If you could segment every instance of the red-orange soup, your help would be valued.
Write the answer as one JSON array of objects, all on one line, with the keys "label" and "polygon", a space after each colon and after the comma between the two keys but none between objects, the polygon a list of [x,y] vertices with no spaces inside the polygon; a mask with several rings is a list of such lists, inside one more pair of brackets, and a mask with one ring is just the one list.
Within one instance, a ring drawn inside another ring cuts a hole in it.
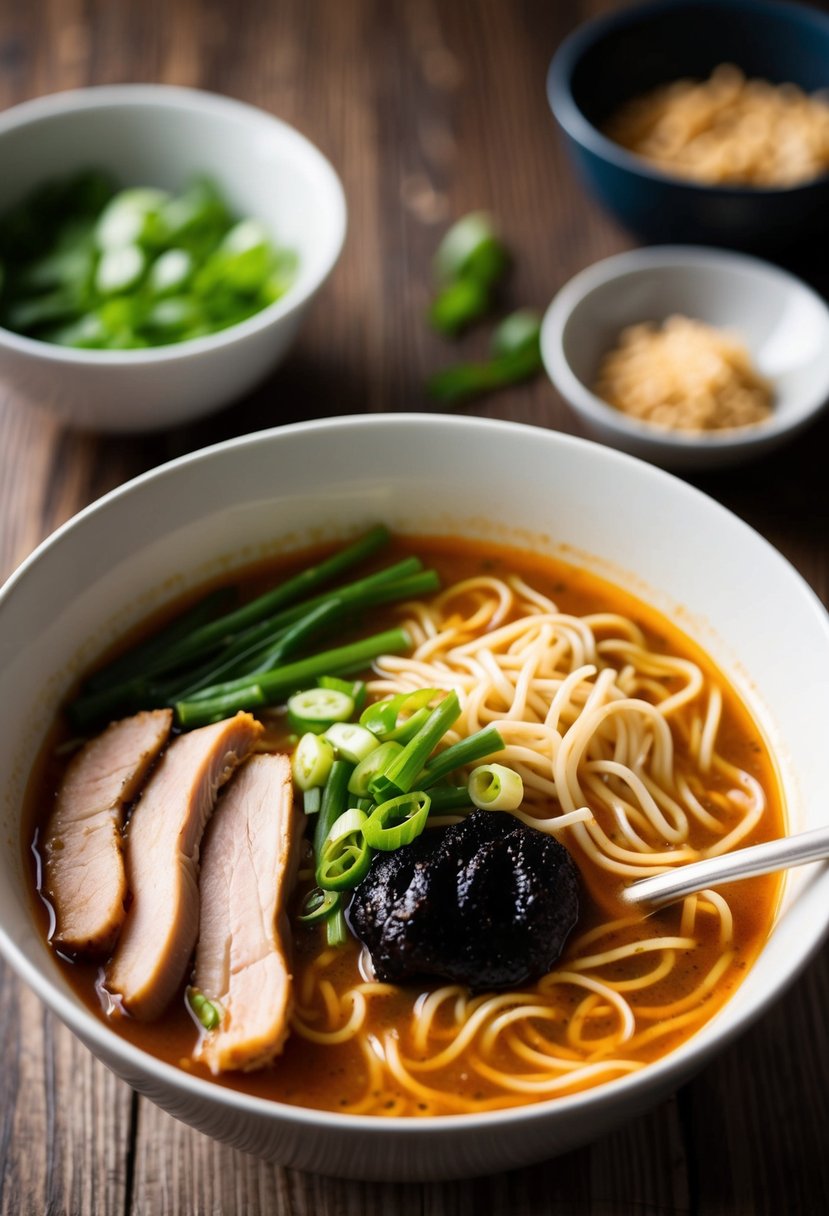
[{"label": "red-orange soup", "polygon": [[[524,768],[528,813],[548,819],[566,812],[545,747],[566,748],[598,677],[573,673],[590,666],[588,633],[599,647],[598,671],[612,669],[625,698],[664,704],[688,691],[691,667],[702,673],[702,688],[665,715],[670,727],[673,763],[669,791],[651,789],[661,744],[648,739],[648,716],[616,726],[613,705],[574,769],[575,792],[595,817],[556,833],[579,867],[583,890],[579,923],[552,972],[519,993],[471,994],[441,981],[398,987],[371,983],[355,938],[337,950],[326,948],[323,928],[293,924],[295,1014],[283,1056],[259,1073],[222,1075],[212,1080],[262,1097],[313,1108],[383,1115],[456,1114],[540,1101],[622,1077],[674,1049],[714,1015],[736,988],[770,932],[780,884],[774,875],[729,885],[712,898],[695,897],[644,920],[624,912],[615,894],[650,857],[674,848],[685,861],[729,839],[733,848],[782,835],[784,815],[775,767],[760,731],[733,690],[701,650],[655,610],[597,576],[548,557],[455,539],[397,539],[383,561],[415,553],[439,570],[443,585],[468,584],[417,609],[404,605],[370,611],[364,625],[371,631],[404,621],[423,631],[428,610],[432,624],[416,652],[425,656],[415,673],[406,658],[381,664],[372,677],[375,696],[404,678],[429,686],[423,671],[461,650],[469,658],[494,637],[496,658],[483,668],[471,661],[458,674],[477,699],[473,726],[506,721],[507,762]],[[169,1063],[210,1078],[208,1070],[191,1058],[200,1033],[180,994],[158,1021],[146,1025],[105,1009],[96,986],[98,967],[68,962],[56,954],[56,964],[91,1011],[125,1039]],[[29,785],[23,840],[32,860],[32,891],[37,881],[36,835],[46,820],[67,758],[54,751],[68,731],[58,722]],[[613,767],[623,742],[641,732],[646,786],[639,801]],[[522,644],[537,666],[521,719],[511,728],[509,697],[516,691]],[[249,596],[317,556],[307,554],[237,580]],[[561,642],[560,628],[569,640],[570,692],[548,711],[563,679],[542,667]],[[287,748],[284,717],[264,715],[273,750]],[[50,928],[47,907],[33,898],[44,936]],[[478,696],[491,668],[497,671],[483,700]],[[477,614],[483,626],[470,633],[467,622]],[[537,719],[547,712],[556,726],[543,728]],[[666,654],[681,661],[663,669]],[[527,754],[532,735],[537,759]]]}]

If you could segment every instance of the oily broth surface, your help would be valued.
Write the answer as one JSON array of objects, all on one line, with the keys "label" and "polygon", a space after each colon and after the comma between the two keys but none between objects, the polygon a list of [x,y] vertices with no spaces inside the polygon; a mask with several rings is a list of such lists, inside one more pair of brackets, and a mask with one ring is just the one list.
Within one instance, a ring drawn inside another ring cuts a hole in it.
[{"label": "oily broth surface", "polygon": [[[630,616],[644,632],[652,649],[688,656],[722,687],[724,704],[717,749],[759,781],[767,794],[767,809],[759,825],[743,843],[753,843],[783,834],[784,818],[774,766],[759,731],[743,705],[704,654],[665,618],[623,591],[592,574],[547,557],[455,539],[398,540],[383,555],[383,564],[414,552],[439,570],[444,585],[483,573],[495,577],[516,571],[532,586],[554,599],[561,611],[577,616],[606,611]],[[107,1014],[97,989],[98,966],[71,963],[57,955],[57,965],[90,1010],[125,1039],[165,1061],[224,1085],[265,1098],[334,1111],[352,1105],[365,1091],[368,1076],[364,1056],[354,1039],[333,1046],[316,1044],[292,1033],[281,1059],[261,1073],[215,1077],[190,1058],[200,1031],[186,1008],[183,990],[157,1023],[141,1024],[117,1012]],[[706,1020],[727,1000],[762,946],[770,930],[781,882],[774,874],[722,887],[733,914],[735,960],[706,1006]],[[34,911],[46,937],[49,930],[49,911],[37,894],[37,832],[46,819],[66,761],[54,753],[66,731],[57,723],[30,783],[24,820],[24,844],[31,860]],[[546,1095],[502,1095],[498,1086],[465,1069],[463,1057],[429,1078],[429,1084],[461,1097],[470,1109],[546,1100]],[[701,974],[712,968],[720,951],[714,924],[694,951],[681,952],[673,971],[649,992],[654,1003],[677,1001],[694,990]],[[620,913],[612,908],[615,877],[598,870],[567,835],[563,837],[583,877],[579,935]],[[406,1027],[426,985],[413,984],[369,1001],[367,1032],[376,1035]],[[293,927],[295,989],[299,1000],[325,943],[320,927]],[[325,973],[339,993],[360,984],[359,944],[351,939]],[[306,553],[301,559],[252,570],[244,580],[245,593],[252,595],[313,559]],[[637,1048],[636,1057],[645,1063],[664,1055],[695,1031],[697,1023]],[[655,914],[641,929],[643,937],[680,934],[681,905]],[[371,632],[399,619],[401,610],[391,607],[366,613],[365,630]],[[647,956],[606,966],[606,977],[647,971]],[[280,717],[269,718],[267,740],[274,750],[285,750],[286,738]],[[391,1085],[378,1094],[376,1113],[394,1113],[400,1096]],[[413,1113],[440,1114],[458,1110],[431,1099],[417,1103]],[[562,1022],[574,1010],[578,997],[566,991],[559,1000]],[[494,1061],[505,1070],[510,1067],[509,1053],[501,1046]],[[615,940],[603,937],[603,949],[612,949]],[[593,1020],[593,1034],[601,1035],[601,1022]],[[567,948],[558,965],[567,965]],[[440,1032],[442,1012],[434,1025]]]}]

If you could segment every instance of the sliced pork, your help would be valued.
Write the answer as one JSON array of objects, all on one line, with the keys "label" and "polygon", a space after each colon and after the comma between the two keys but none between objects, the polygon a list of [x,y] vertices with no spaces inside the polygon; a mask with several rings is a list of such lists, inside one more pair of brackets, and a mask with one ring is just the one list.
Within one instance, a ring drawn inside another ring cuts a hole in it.
[{"label": "sliced pork", "polygon": [[288,756],[274,754],[254,756],[240,771],[221,798],[204,840],[200,885],[200,924],[193,986],[221,1006],[222,1018],[219,1028],[204,1037],[196,1054],[216,1073],[231,1070],[251,1070],[268,1064],[281,1050],[287,1035],[291,1003],[291,982],[285,906],[294,878],[298,833],[292,801],[291,771]]},{"label": "sliced pork", "polygon": [[132,815],[126,841],[126,872],[131,901],[115,954],[107,968],[106,987],[121,998],[126,1011],[140,1020],[151,1020],[161,1014],[185,976],[197,936],[199,915],[198,871],[201,839],[219,790],[253,748],[263,729],[249,713],[239,713],[233,718],[178,736],[165,752]]},{"label": "sliced pork", "polygon": [[100,958],[110,955],[124,921],[127,894],[122,836],[125,809],[138,796],[152,766],[168,740],[172,724],[172,710],[164,709],[139,714],[112,724],[83,747],[72,760],[60,786],[44,838],[44,892],[51,902],[56,916],[52,942],[66,953],[79,957]]}]

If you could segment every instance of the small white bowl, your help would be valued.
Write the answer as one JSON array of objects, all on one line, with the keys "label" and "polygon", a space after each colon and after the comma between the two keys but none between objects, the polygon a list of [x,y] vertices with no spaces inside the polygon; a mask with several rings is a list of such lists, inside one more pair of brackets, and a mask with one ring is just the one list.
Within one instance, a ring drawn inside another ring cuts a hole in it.
[{"label": "small white bowl", "polygon": [[[766,454],[816,419],[829,398],[829,309],[822,299],[796,277],[759,259],[714,249],[667,246],[632,251],[602,261],[577,274],[555,297],[544,318],[541,341],[543,359],[552,383],[596,439],[667,468],[692,470],[726,467]],[[624,327],[643,322],[660,322],[677,313],[738,334],[758,370],[775,384],[775,403],[769,419],[755,426],[707,433],[673,431],[634,419],[607,404],[591,391],[602,357],[614,346]]]},{"label": "small white bowl", "polygon": [[[92,1015],[59,971],[32,912],[30,875],[20,836],[21,811],[27,780],[49,724],[79,674],[119,636],[187,590],[275,551],[354,532],[381,519],[402,533],[463,535],[553,554],[594,569],[669,615],[702,645],[750,706],[777,759],[791,832],[829,824],[829,789],[824,738],[829,712],[829,618],[814,593],[770,545],[723,507],[676,477],[602,446],[546,430],[479,419],[391,414],[316,421],[252,435],[183,457],[101,498],[49,538],[0,591],[0,704],[8,707],[0,742],[0,954],[103,1063],[162,1107],[203,1132],[284,1165],[341,1176],[422,1179],[492,1173],[550,1157],[596,1138],[658,1102],[726,1045],[777,998],[820,944],[829,923],[829,867],[801,867],[786,876],[782,905],[768,942],[722,1010],[681,1046],[643,1070],[588,1091],[524,1107],[466,1115],[397,1119],[316,1111],[273,1102],[206,1081],[148,1055]],[[770,649],[770,638],[785,638],[785,658]]]},{"label": "small white bowl", "polygon": [[216,334],[161,348],[123,351],[72,350],[0,329],[0,382],[17,401],[49,409],[69,425],[114,432],[145,431],[181,423],[217,409],[247,392],[280,362],[295,336],[309,304],[336,264],[346,233],[346,206],[342,185],[330,164],[306,138],[273,116],[241,102],[192,89],[153,85],[118,85],[55,94],[20,105],[0,114],[0,214],[39,184],[83,168],[101,167],[125,185],[151,185],[178,191],[196,174],[215,178],[235,215],[261,219],[279,245],[297,251],[299,266],[296,280],[280,300],[243,322]]}]

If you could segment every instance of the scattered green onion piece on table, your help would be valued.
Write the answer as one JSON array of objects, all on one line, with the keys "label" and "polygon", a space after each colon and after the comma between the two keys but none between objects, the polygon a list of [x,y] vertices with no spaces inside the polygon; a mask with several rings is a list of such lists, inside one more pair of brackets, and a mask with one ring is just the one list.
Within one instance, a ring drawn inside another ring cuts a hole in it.
[{"label": "scattered green onion piece on table", "polygon": [[318,887],[314,887],[303,899],[297,919],[298,923],[307,924],[319,923],[326,920],[340,908],[342,898],[339,892],[333,891],[325,891]]},{"label": "scattered green onion piece on table", "polygon": [[369,847],[382,851],[392,851],[410,844],[424,829],[431,805],[430,795],[423,791],[416,791],[399,796],[381,803],[364,822],[363,833]]},{"label": "scattered green onion piece on table", "polygon": [[363,830],[367,820],[366,812],[353,808],[346,811],[334,822],[323,845],[316,869],[316,882],[322,889],[335,891],[349,890],[358,885],[367,872],[371,862],[372,851],[368,844]]},{"label": "scattered green onion piece on table", "polygon": [[304,792],[316,787],[322,787],[326,782],[335,758],[333,745],[323,736],[310,732],[302,735],[294,751],[292,758],[292,774],[297,787]]},{"label": "scattered green onion piece on table", "polygon": [[540,359],[540,341],[541,317],[534,309],[522,308],[506,316],[494,330],[490,342],[490,351],[493,357],[511,356],[521,353],[530,353]]},{"label": "scattered green onion piece on table", "polygon": [[294,731],[303,732],[309,731],[321,734],[335,722],[347,722],[354,712],[354,702],[350,696],[337,690],[316,687],[297,693],[289,698],[287,704],[288,721]]},{"label": "scattered green onion piece on table", "polygon": [[356,765],[363,761],[380,746],[379,740],[370,731],[356,723],[344,721],[339,721],[330,726],[323,735],[336,751],[338,756]]},{"label": "scattered green onion piece on table", "polygon": [[361,798],[365,798],[368,794],[371,782],[382,773],[403,749],[403,745],[399,742],[394,740],[388,740],[380,744],[355,767],[348,784],[349,792]]},{"label": "scattered green onion piece on table", "polygon": [[207,998],[201,991],[190,986],[187,990],[186,998],[190,1008],[205,1030],[212,1031],[220,1026],[223,1016],[223,1011],[220,1004]]},{"label": "scattered green onion piece on table", "polygon": [[498,280],[507,268],[508,260],[506,249],[495,231],[491,218],[483,212],[475,212],[460,218],[445,234],[435,255],[434,266],[435,278],[441,283],[448,283],[461,279],[473,279],[485,286],[491,285]]},{"label": "scattered green onion piece on table", "polygon": [[497,351],[489,362],[460,364],[446,368],[432,376],[427,385],[430,395],[445,404],[456,404],[497,389],[535,376],[542,367],[540,348],[540,322],[537,317],[530,324],[530,314],[522,309],[520,325],[515,320],[516,314],[506,318],[493,337],[493,347]]},{"label": "scattered green onion piece on table", "polygon": [[523,782],[521,776],[512,769],[497,763],[478,767],[471,773],[468,784],[469,797],[475,806],[481,809],[513,811],[519,808],[523,800]]},{"label": "scattered green onion piece on table", "polygon": [[490,294],[487,287],[475,279],[468,278],[454,281],[441,288],[431,303],[428,315],[430,323],[434,329],[448,336],[455,336],[474,321],[485,315],[490,305]]}]

